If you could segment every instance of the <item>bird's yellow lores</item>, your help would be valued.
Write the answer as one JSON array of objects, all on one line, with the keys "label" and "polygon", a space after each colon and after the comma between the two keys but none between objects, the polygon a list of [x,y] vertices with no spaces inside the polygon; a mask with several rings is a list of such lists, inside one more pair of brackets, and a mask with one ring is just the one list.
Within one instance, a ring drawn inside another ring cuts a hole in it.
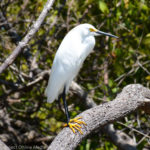
[{"label": "bird's yellow lores", "polygon": [[117,36],[97,30],[95,27],[89,24],[80,24],[74,28],[65,36],[58,49],[55,56],[52,67],[49,79],[47,89],[46,87],[45,93],[47,97],[47,102],[51,103],[56,99],[60,100],[62,97],[63,101],[66,115],[67,119],[67,125],[65,126],[69,126],[75,134],[75,130],[77,130],[82,134],[83,134],[80,128],[81,128],[81,124],[87,125],[86,124],[86,123],[80,120],[81,118],[82,117],[73,118],[75,119],[70,119],[68,108],[66,101],[66,95],[69,89],[70,84],[77,75],[83,63],[86,58],[92,51],[95,45],[95,37],[93,36],[104,35],[116,38],[118,38]]}]

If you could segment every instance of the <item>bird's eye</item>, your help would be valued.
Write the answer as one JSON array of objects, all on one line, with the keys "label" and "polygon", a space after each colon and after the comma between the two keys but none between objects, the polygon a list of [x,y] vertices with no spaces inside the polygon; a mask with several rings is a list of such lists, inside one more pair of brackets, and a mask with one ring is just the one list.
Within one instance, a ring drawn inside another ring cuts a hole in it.
[{"label": "bird's eye", "polygon": [[96,32],[96,30],[92,28],[89,28],[89,31],[92,32]]}]

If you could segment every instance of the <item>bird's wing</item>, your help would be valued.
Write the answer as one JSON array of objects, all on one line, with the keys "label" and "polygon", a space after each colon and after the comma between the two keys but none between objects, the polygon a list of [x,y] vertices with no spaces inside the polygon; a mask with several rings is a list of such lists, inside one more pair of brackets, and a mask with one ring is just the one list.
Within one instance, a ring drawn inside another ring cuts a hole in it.
[{"label": "bird's wing", "polygon": [[[59,94],[61,94],[63,91],[65,85],[66,88],[66,92],[68,91],[70,84],[73,79],[76,75],[80,67],[77,65],[79,61],[78,60],[80,49],[80,47],[72,41],[69,40],[73,38],[70,35],[69,33],[63,40],[59,48],[56,53],[53,63],[50,76],[48,83],[48,85],[46,89],[45,94],[47,97],[47,101],[51,103],[56,99],[58,98]],[[74,35],[75,37],[75,34]],[[69,41],[71,42],[68,42]]]},{"label": "bird's wing", "polygon": [[65,79],[63,78],[65,78],[64,71],[60,63],[56,61],[54,61],[53,64],[50,75],[48,83],[48,85],[45,91],[45,95],[47,96],[47,100],[50,104],[51,103],[56,99],[58,98],[59,94],[61,94],[63,91]]}]

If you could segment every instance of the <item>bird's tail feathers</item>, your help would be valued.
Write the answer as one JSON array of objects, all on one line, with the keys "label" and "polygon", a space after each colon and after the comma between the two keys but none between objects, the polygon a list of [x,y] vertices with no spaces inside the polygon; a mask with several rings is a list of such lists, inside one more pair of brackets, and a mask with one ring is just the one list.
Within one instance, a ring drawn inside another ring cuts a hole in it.
[{"label": "bird's tail feathers", "polygon": [[56,88],[52,87],[54,88],[52,88],[48,86],[45,91],[45,96],[47,97],[47,101],[48,103],[52,103],[55,99],[58,99],[59,94],[63,92],[61,91],[64,89]]},{"label": "bird's tail feathers", "polygon": [[48,103],[52,103],[56,98],[57,100],[57,97],[56,92],[53,92],[52,94],[51,90],[48,89],[48,86],[45,91],[45,96],[47,97],[47,101]]}]

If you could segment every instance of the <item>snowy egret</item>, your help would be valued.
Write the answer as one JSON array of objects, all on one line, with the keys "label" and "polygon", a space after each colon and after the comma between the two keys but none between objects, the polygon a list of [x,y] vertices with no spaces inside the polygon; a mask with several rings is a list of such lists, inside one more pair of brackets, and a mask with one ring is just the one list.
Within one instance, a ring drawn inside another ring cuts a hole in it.
[{"label": "snowy egret", "polygon": [[79,131],[82,135],[83,134],[81,130],[80,131],[81,126],[79,125],[83,124],[86,125],[86,123],[80,120],[81,118],[82,117],[73,118],[75,119],[70,119],[68,108],[66,100],[66,95],[69,89],[70,84],[77,75],[83,63],[86,58],[92,51],[94,47],[95,43],[95,37],[93,36],[104,35],[116,38],[118,38],[117,36],[97,30],[93,25],[87,24],[80,24],[74,28],[65,36],[58,49],[55,56],[52,67],[48,83],[48,85],[45,91],[45,95],[47,96],[47,100],[50,104],[51,103],[56,99],[60,100],[62,97],[63,101],[66,115],[67,119],[67,125],[65,126],[69,126],[75,134],[75,129]]}]

